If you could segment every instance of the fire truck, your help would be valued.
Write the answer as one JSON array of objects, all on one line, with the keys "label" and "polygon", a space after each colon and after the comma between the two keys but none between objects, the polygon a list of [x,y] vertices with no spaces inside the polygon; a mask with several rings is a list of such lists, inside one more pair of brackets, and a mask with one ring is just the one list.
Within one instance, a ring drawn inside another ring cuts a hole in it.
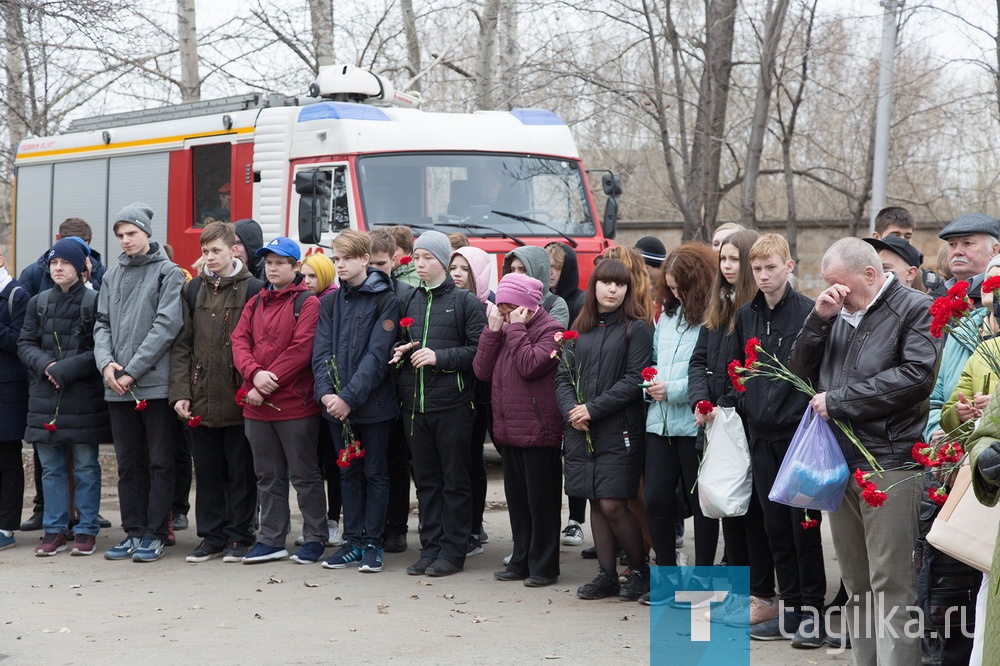
[{"label": "fire truck", "polygon": [[84,218],[94,229],[92,245],[111,264],[120,251],[112,227],[117,210],[134,201],[146,202],[153,211],[153,238],[172,245],[178,265],[189,267],[200,255],[199,236],[206,222],[253,218],[261,225],[265,240],[286,235],[299,241],[306,254],[328,248],[333,237],[343,229],[370,230],[402,223],[418,234],[427,229],[464,233],[472,243],[499,258],[516,246],[560,241],[576,247],[583,281],[592,270],[594,257],[613,243],[621,181],[609,171],[600,177],[607,204],[600,220],[582,162],[568,126],[556,113],[540,109],[439,113],[420,110],[418,96],[396,91],[385,78],[353,66],[322,67],[307,96],[297,97],[259,93],[75,120],[64,134],[22,140],[15,157],[14,256],[17,271],[37,259],[51,244],[59,224],[68,217]]}]

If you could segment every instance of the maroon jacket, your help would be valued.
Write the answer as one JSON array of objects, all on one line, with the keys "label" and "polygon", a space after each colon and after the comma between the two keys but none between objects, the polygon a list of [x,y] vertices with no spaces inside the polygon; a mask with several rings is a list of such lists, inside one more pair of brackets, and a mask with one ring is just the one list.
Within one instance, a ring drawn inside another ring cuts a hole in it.
[{"label": "maroon jacket", "polygon": [[558,347],[553,335],[565,329],[541,307],[526,324],[506,324],[500,333],[484,327],[473,363],[473,369],[478,379],[492,384],[493,435],[497,445],[517,447],[561,447],[563,419],[556,401],[554,381],[559,361],[551,355]]},{"label": "maroon jacket", "polygon": [[261,421],[282,421],[303,418],[318,414],[321,408],[313,397],[312,351],[319,310],[319,300],[312,296],[303,302],[298,319],[294,315],[295,296],[306,289],[304,284],[293,285],[280,291],[264,290],[249,300],[231,337],[234,365],[244,379],[243,388],[248,391],[254,387],[253,378],[261,369],[276,373],[279,389],[263,399],[281,409],[279,411],[265,404],[258,406],[244,405],[244,417]]}]

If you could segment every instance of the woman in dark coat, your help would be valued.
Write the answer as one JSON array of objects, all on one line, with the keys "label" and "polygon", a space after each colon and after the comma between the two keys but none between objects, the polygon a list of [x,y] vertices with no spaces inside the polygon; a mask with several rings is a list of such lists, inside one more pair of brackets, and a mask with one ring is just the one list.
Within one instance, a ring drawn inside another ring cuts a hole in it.
[{"label": "woman in dark coat", "polygon": [[88,555],[94,552],[101,490],[101,472],[98,460],[98,444],[112,440],[101,375],[95,364],[93,332],[96,308],[96,295],[81,278],[85,270],[85,256],[79,244],[69,239],[57,241],[49,253],[50,271],[56,286],[31,298],[18,344],[18,355],[31,374],[26,441],[36,444],[42,465],[42,480],[46,500],[43,519],[44,541],[34,550],[37,556],[50,556],[67,549],[70,515],[67,455],[72,452],[75,484],[75,501],[80,520],[74,529],[73,555]]},{"label": "woman in dark coat", "polygon": [[[642,371],[651,362],[652,334],[645,313],[635,297],[630,270],[618,259],[606,259],[596,267],[590,278],[582,312],[573,325],[580,339],[566,344],[562,354],[569,354],[569,361],[562,364],[556,379],[556,392],[560,410],[566,420],[564,427],[565,490],[568,495],[588,498],[591,502],[592,530],[600,566],[598,575],[592,582],[580,587],[577,594],[582,599],[597,599],[617,595],[624,600],[636,600],[649,589],[649,568],[646,563],[640,522],[627,506],[628,499],[637,496],[644,457],[645,408],[640,387]],[[616,564],[616,541],[623,547],[631,563],[630,575],[623,587],[619,585]],[[579,401],[577,387],[582,395]]]},{"label": "woman in dark coat", "polygon": [[24,481],[21,451],[22,443],[20,436],[24,431],[27,408],[27,375],[17,356],[17,340],[23,323],[29,295],[7,271],[4,259],[0,254],[0,422],[4,425],[0,440],[0,550],[15,546],[14,532],[19,526],[23,499]]}]

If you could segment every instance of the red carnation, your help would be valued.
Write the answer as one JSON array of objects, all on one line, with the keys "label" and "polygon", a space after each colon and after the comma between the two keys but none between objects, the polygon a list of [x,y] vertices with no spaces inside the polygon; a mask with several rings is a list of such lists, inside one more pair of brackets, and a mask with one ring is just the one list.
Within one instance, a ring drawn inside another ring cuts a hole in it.
[{"label": "red carnation", "polygon": [[704,415],[710,414],[714,409],[714,405],[710,401],[706,400],[701,400],[696,403],[695,407],[697,412]]},{"label": "red carnation", "polygon": [[148,406],[148,402],[144,399],[136,402],[135,411],[140,412],[144,411]]},{"label": "red carnation", "polygon": [[412,262],[412,257],[408,255],[404,256],[400,259],[400,264],[405,266],[406,265]]},{"label": "red carnation", "polygon": [[188,427],[196,428],[200,426],[202,420],[201,417],[196,415],[189,419],[187,423]]},{"label": "red carnation", "polygon": [[54,422],[49,422],[43,425],[44,429],[49,432],[55,432],[57,431],[57,427]]},{"label": "red carnation", "polygon": [[981,287],[981,292],[994,291],[1000,290],[1000,275],[988,278],[984,281]]},{"label": "red carnation", "polygon": [[917,463],[927,466],[933,466],[932,461],[929,454],[933,453],[933,448],[927,444],[922,442],[917,442],[913,447],[910,454]]},{"label": "red carnation", "polygon": [[349,467],[351,463],[349,457],[347,448],[341,450],[336,463],[340,468],[345,468]]},{"label": "red carnation", "polygon": [[574,340],[578,339],[579,335],[577,331],[571,330],[566,330],[563,334],[563,340]]},{"label": "red carnation", "polygon": [[409,328],[413,326],[415,322],[414,318],[410,317],[405,317],[400,320],[399,325],[403,328]]},{"label": "red carnation", "polygon": [[948,493],[943,486],[941,487],[932,487],[928,488],[928,496],[936,505],[942,505],[947,501]]},{"label": "red carnation", "polygon": [[819,523],[818,519],[809,519],[811,520],[802,521],[801,526],[804,530],[818,527]]},{"label": "red carnation", "polygon": [[744,393],[746,390],[745,383],[745,379],[740,376],[738,369],[744,369],[737,359],[733,359],[727,366],[728,373],[733,386],[737,392]]},{"label": "red carnation", "polygon": [[959,281],[948,290],[948,296],[953,298],[962,299],[967,295],[970,283],[966,281]]},{"label": "red carnation", "polygon": [[642,370],[641,377],[645,382],[649,382],[654,380],[658,373],[657,368],[650,366]]},{"label": "red carnation", "polygon": [[936,451],[936,459],[939,463],[956,463],[963,457],[964,453],[961,445],[956,442],[946,442]]},{"label": "red carnation", "polygon": [[879,507],[886,501],[887,497],[886,493],[877,489],[877,488],[874,484],[869,482],[868,486],[861,492],[862,499],[872,507]]},{"label": "red carnation", "polygon": [[244,405],[248,396],[248,392],[245,388],[240,388],[237,392],[235,398],[236,403],[240,405]]},{"label": "red carnation", "polygon": [[867,481],[867,476],[860,468],[855,470],[853,475],[855,480],[859,487],[863,489],[867,487],[871,483]]},{"label": "red carnation", "polygon": [[760,340],[756,336],[747,341],[744,351],[745,361],[745,366],[749,368],[758,361],[758,352],[761,348]]}]

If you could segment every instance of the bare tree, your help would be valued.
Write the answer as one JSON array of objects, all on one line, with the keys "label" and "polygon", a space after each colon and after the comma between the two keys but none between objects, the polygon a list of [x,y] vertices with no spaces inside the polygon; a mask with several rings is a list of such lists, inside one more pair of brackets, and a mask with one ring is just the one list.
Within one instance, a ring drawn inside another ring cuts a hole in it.
[{"label": "bare tree", "polygon": [[486,0],[481,14],[476,14],[480,24],[479,45],[479,56],[476,61],[476,67],[475,71],[476,83],[475,106],[479,109],[494,109],[496,105],[495,98],[495,66],[498,37],[498,23],[501,0]]},{"label": "bare tree", "polygon": [[419,76],[421,72],[421,56],[420,43],[412,0],[400,0],[404,28],[406,40],[407,62],[406,67],[410,76],[410,88],[418,92],[422,91],[422,83]]},{"label": "bare tree", "polygon": [[332,0],[309,0],[310,18],[312,44],[315,61],[314,73],[318,73],[318,66],[334,65],[334,41],[333,37],[334,21]]},{"label": "bare tree", "polygon": [[200,100],[201,81],[199,74],[198,44],[197,39],[195,0],[177,0],[178,39],[181,71],[180,84],[182,101],[187,102]]}]

